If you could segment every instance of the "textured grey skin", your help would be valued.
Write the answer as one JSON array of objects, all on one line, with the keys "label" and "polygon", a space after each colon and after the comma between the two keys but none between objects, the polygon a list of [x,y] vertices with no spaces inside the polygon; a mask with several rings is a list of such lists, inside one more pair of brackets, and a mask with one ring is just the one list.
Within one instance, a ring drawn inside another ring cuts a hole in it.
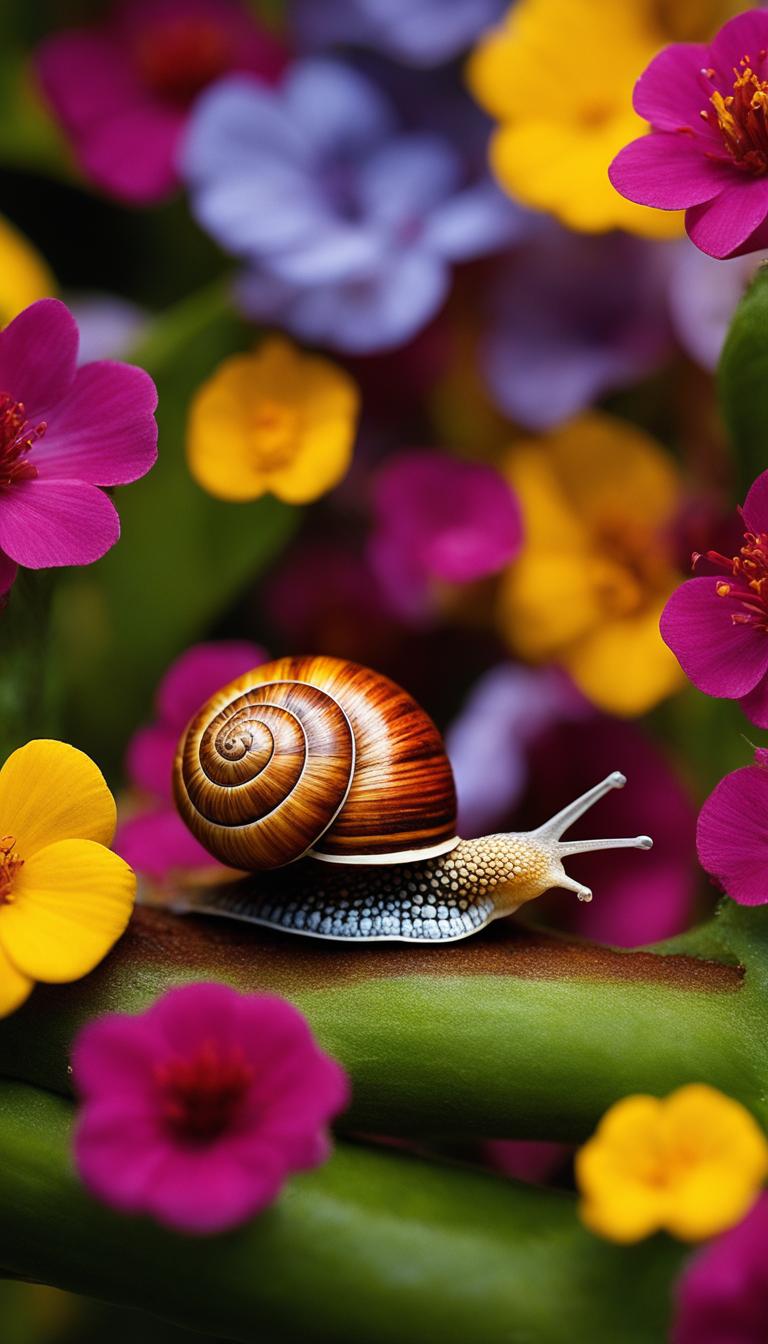
[{"label": "textured grey skin", "polygon": [[461,842],[452,852],[436,858],[399,865],[344,865],[305,860],[276,871],[256,874],[236,882],[182,892],[176,909],[225,916],[283,931],[330,939],[363,941],[390,940],[428,943],[459,940],[479,930],[497,914],[508,913],[519,903],[509,899],[500,910],[494,897],[510,884],[525,887],[541,862],[525,863],[526,852],[516,836],[502,835]]}]

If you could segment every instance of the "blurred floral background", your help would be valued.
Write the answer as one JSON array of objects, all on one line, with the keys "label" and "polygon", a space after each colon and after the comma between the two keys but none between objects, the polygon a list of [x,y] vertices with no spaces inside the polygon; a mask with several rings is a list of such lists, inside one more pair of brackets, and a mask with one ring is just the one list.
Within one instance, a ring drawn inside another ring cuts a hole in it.
[{"label": "blurred floral background", "polygon": [[[80,327],[79,364],[117,359],[146,369],[158,388],[159,453],[108,479],[92,471],[81,480],[108,488],[121,518],[119,544],[80,503],[73,551],[56,550],[57,516],[40,513],[50,550],[32,555],[0,489],[0,736],[5,754],[31,737],[62,737],[98,760],[118,798],[117,850],[148,882],[166,883],[211,860],[185,830],[171,803],[169,771],[177,738],[194,709],[221,684],[272,656],[321,652],[369,664],[408,688],[443,730],[457,782],[461,835],[532,827],[615,768],[630,781],[602,806],[601,831],[655,837],[649,857],[620,852],[574,858],[572,872],[596,892],[591,906],[554,892],[535,904],[536,922],[627,948],[674,936],[713,909],[719,892],[696,862],[696,815],[722,776],[753,761],[752,737],[768,724],[759,709],[745,720],[730,683],[703,696],[672,631],[662,638],[658,619],[698,554],[697,575],[717,572],[709,552],[733,556],[744,531],[734,511],[767,461],[761,439],[735,453],[718,405],[716,372],[729,324],[764,252],[716,261],[686,237],[681,210],[656,210],[620,196],[607,178],[610,161],[643,127],[631,104],[634,80],[669,41],[707,41],[742,5],[719,0],[454,0],[36,0],[4,0],[0,21],[0,310],[4,323],[44,295],[63,299]],[[181,1330],[47,1289],[8,1283],[0,1288],[3,1344],[181,1341]],[[120,391],[86,382],[39,439],[57,442],[68,480],[70,419],[95,442],[107,426],[120,452]],[[495,1143],[483,1159],[514,1176],[569,1181],[567,1147]]]}]

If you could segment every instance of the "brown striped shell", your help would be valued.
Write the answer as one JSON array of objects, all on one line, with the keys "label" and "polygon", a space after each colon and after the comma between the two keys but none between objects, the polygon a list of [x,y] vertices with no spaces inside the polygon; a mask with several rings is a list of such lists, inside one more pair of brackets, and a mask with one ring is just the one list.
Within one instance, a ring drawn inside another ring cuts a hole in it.
[{"label": "brown striped shell", "polygon": [[395,863],[444,853],[456,846],[456,803],[452,771],[436,726],[414,699],[386,677],[345,660],[321,656],[284,658],[256,668],[214,694],[191,720],[178,748],[174,772],[174,789],[179,812],[197,839],[221,862],[247,871],[281,867],[310,852],[316,858],[339,863]]}]

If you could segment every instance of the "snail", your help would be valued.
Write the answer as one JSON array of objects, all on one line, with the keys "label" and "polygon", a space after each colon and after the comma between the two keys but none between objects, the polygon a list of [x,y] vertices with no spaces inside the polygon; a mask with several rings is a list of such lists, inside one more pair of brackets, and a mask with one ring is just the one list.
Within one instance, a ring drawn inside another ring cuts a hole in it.
[{"label": "snail", "polygon": [[322,656],[284,658],[258,667],[215,693],[194,716],[180,742],[174,766],[174,793],[181,816],[197,839],[222,863],[247,874],[189,888],[176,902],[175,909],[224,915],[279,930],[336,940],[446,942],[463,939],[553,887],[566,888],[587,902],[592,891],[564,873],[563,860],[569,855],[618,847],[651,848],[649,836],[563,842],[561,834],[611,789],[624,786],[625,777],[616,771],[534,831],[463,840],[456,835],[456,799],[452,771],[437,727],[414,699],[387,677],[349,661]]}]

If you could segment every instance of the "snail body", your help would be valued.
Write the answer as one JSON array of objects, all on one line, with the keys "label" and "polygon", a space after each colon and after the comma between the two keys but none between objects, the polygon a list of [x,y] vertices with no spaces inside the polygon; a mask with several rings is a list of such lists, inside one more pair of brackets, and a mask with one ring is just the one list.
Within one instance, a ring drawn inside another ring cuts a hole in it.
[{"label": "snail body", "polygon": [[332,939],[434,942],[462,939],[552,887],[565,887],[587,901],[592,893],[565,873],[562,861],[569,854],[616,847],[650,848],[648,836],[564,843],[560,835],[605,793],[626,782],[617,771],[537,830],[462,840],[456,833],[456,801],[452,771],[436,726],[411,696],[384,676],[348,661],[324,657],[298,657],[262,665],[217,692],[194,716],[178,747],[173,785],[180,814],[200,842],[220,861],[247,874],[185,891],[175,908],[219,914],[281,930]]}]

